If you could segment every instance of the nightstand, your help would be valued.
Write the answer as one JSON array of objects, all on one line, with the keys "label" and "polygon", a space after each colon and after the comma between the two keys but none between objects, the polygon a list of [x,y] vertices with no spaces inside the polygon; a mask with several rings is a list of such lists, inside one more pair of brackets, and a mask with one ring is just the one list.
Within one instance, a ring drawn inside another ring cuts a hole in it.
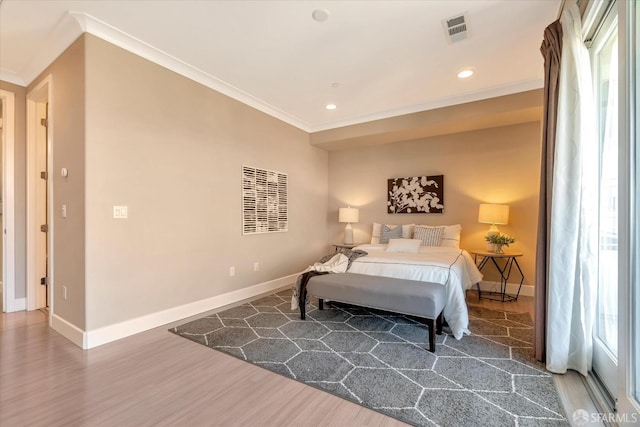
[{"label": "nightstand", "polygon": [[337,253],[343,251],[347,249],[352,249],[360,245],[366,244],[364,243],[355,243],[351,244],[341,243],[337,243],[331,245],[335,247],[335,253]]},{"label": "nightstand", "polygon": [[[500,287],[500,291],[480,291],[480,283],[477,284],[478,290],[478,297],[491,300],[505,302],[509,302],[517,300],[524,281],[524,275],[518,263],[517,259],[524,254],[515,252],[499,253],[489,252],[485,250],[474,250],[469,252],[474,255],[474,261],[481,272],[489,260],[500,274],[501,278]],[[506,293],[506,287],[514,265],[520,276],[520,282],[516,295],[511,295]],[[502,266],[496,261],[501,259],[506,261]]]}]

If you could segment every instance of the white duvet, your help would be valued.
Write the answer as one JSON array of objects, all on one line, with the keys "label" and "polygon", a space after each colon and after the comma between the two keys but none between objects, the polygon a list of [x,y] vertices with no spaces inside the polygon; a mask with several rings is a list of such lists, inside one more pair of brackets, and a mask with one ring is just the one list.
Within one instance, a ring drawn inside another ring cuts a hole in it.
[{"label": "white duvet", "polygon": [[387,244],[366,244],[355,248],[368,252],[369,255],[356,259],[347,272],[412,280],[440,283],[447,287],[447,302],[444,309],[444,316],[456,339],[461,339],[464,333],[469,334],[468,325],[468,313],[465,298],[465,291],[481,280],[482,276],[468,252],[457,248],[441,247],[428,247],[422,246],[419,253],[386,252]]}]

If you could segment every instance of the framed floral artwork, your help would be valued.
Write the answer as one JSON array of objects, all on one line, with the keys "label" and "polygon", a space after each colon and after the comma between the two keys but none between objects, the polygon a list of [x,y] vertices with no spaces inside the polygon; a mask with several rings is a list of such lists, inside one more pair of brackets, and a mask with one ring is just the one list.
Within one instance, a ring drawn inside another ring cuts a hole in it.
[{"label": "framed floral artwork", "polygon": [[443,192],[443,175],[427,176],[404,178],[396,178],[388,179],[388,201],[387,205],[388,213],[395,214],[436,213],[443,213],[444,207]]}]

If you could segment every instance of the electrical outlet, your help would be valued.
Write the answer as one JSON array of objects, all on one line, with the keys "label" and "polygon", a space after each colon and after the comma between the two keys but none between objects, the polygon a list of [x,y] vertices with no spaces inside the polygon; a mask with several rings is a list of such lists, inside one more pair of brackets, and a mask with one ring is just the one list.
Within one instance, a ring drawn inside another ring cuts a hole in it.
[{"label": "electrical outlet", "polygon": [[231,277],[235,276],[235,267],[233,266],[232,265],[229,269],[229,276]]},{"label": "electrical outlet", "polygon": [[127,219],[128,217],[128,206],[113,206],[113,218],[116,219]]},{"label": "electrical outlet", "polygon": [[259,271],[260,267],[259,262],[254,262],[253,267],[254,267],[254,271]]},{"label": "electrical outlet", "polygon": [[64,286],[62,287],[63,291],[63,298],[66,302],[67,298],[67,286]]}]

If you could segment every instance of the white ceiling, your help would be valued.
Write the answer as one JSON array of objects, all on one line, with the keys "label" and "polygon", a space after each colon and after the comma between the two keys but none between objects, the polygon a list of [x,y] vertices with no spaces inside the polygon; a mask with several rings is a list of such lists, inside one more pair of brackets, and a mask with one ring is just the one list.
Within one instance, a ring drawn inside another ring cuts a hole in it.
[{"label": "white ceiling", "polygon": [[[86,31],[167,67],[309,132],[321,130],[538,88],[543,86],[543,62],[539,49],[545,27],[556,19],[562,0],[295,1],[81,0],[0,0],[0,79],[26,86],[81,33]],[[470,38],[454,44],[447,43],[441,20],[467,12]],[[312,20],[312,12],[320,7],[330,12],[326,22]],[[475,75],[464,81],[456,77],[457,71],[469,67],[475,69]],[[329,102],[338,105],[332,112],[324,108]]]}]

